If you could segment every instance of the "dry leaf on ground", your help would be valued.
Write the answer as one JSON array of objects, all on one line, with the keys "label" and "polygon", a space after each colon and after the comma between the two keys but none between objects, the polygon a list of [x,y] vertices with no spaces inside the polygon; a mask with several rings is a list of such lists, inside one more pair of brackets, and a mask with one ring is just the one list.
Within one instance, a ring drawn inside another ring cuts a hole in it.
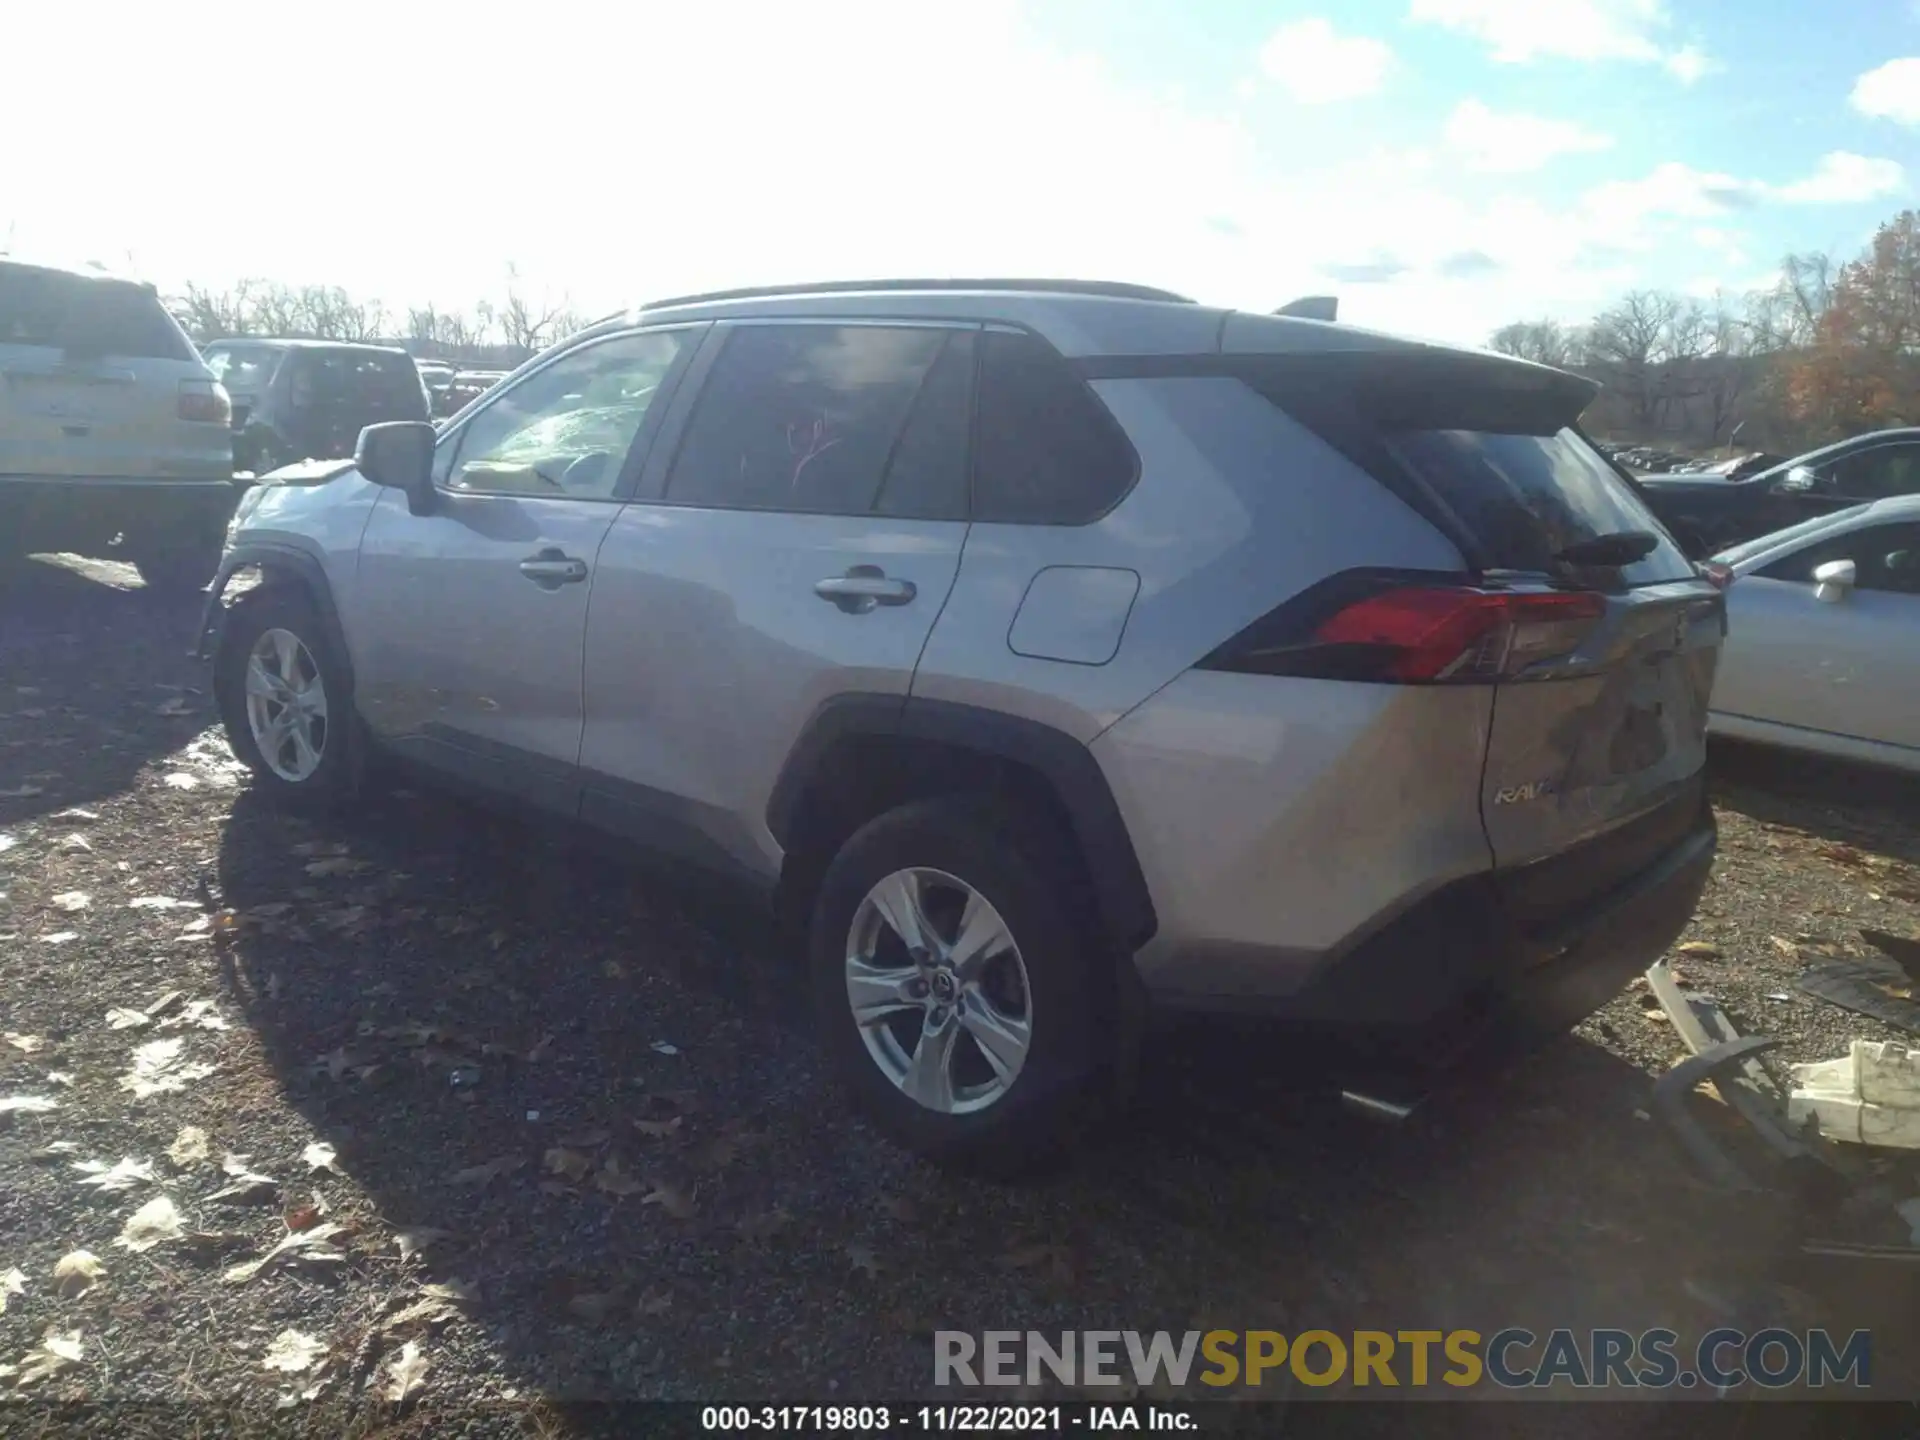
[{"label": "dry leaf on ground", "polygon": [[103,1263],[88,1250],[76,1250],[59,1259],[54,1270],[55,1291],[63,1299],[77,1298],[91,1288],[106,1273]]},{"label": "dry leaf on ground", "polygon": [[676,1115],[666,1120],[635,1119],[632,1124],[638,1131],[649,1138],[666,1138],[681,1130],[684,1116]]},{"label": "dry leaf on ground", "polygon": [[671,1292],[662,1287],[647,1287],[638,1298],[634,1307],[634,1316],[644,1318],[666,1313],[671,1309],[672,1301]]},{"label": "dry leaf on ground", "polygon": [[519,1170],[527,1163],[525,1155],[509,1154],[451,1173],[447,1178],[454,1184],[484,1186],[500,1176]]},{"label": "dry leaf on ground", "polygon": [[42,1037],[14,1032],[8,1032],[0,1037],[10,1046],[24,1054],[35,1054],[44,1048],[45,1042]]},{"label": "dry leaf on ground", "polygon": [[304,1232],[286,1234],[272,1250],[258,1259],[232,1267],[222,1277],[229,1284],[245,1284],[264,1271],[280,1264],[331,1264],[344,1263],[347,1255],[325,1243],[344,1231],[340,1224],[326,1223]]},{"label": "dry leaf on ground", "polygon": [[594,1162],[592,1157],[564,1147],[557,1146],[547,1150],[543,1158],[544,1167],[548,1173],[564,1177],[575,1182],[583,1181],[593,1168]]},{"label": "dry leaf on ground", "polygon": [[871,1278],[877,1278],[882,1268],[877,1256],[871,1247],[859,1242],[850,1242],[845,1247],[845,1252],[852,1268],[862,1271]]},{"label": "dry leaf on ground", "polygon": [[314,1337],[292,1328],[281,1332],[268,1346],[263,1359],[264,1367],[271,1370],[295,1373],[309,1369],[327,1351],[327,1345]]},{"label": "dry leaf on ground", "polygon": [[59,1102],[47,1097],[27,1095],[17,1095],[8,1097],[0,1097],[0,1116],[44,1113],[59,1108]]},{"label": "dry leaf on ground", "polygon": [[407,1340],[388,1368],[388,1380],[384,1390],[385,1398],[396,1405],[405,1404],[415,1396],[423,1385],[428,1363],[416,1341]]},{"label": "dry leaf on ground", "polygon": [[80,938],[78,932],[68,931],[61,931],[46,934],[39,937],[41,943],[53,945],[64,945]]},{"label": "dry leaf on ground", "polygon": [[646,1182],[626,1171],[617,1156],[610,1156],[595,1178],[595,1187],[604,1193],[616,1196],[624,1196],[639,1193],[648,1188]]},{"label": "dry leaf on ground", "polygon": [[132,1055],[133,1067],[120,1081],[121,1087],[130,1091],[139,1099],[156,1094],[184,1091],[188,1084],[212,1074],[214,1067],[203,1062],[188,1062],[183,1057],[183,1039],[175,1037],[150,1042],[137,1048]]},{"label": "dry leaf on ground", "polygon": [[303,1159],[311,1171],[329,1171],[335,1174],[339,1174],[336,1164],[337,1154],[334,1146],[329,1142],[317,1141],[308,1145],[303,1152]]},{"label": "dry leaf on ground", "polygon": [[448,1230],[432,1227],[418,1227],[397,1232],[394,1238],[402,1260],[423,1252],[435,1244],[452,1238]]},{"label": "dry leaf on ground", "polygon": [[106,1012],[106,1020],[110,1028],[116,1030],[143,1027],[150,1023],[149,1016],[143,1011],[126,1007],[115,1007]]},{"label": "dry leaf on ground", "polygon": [[167,910],[187,908],[188,909],[200,909],[198,902],[160,895],[139,896],[127,902],[127,908],[136,909]]},{"label": "dry leaf on ground", "polygon": [[238,1204],[250,1204],[265,1203],[278,1197],[280,1183],[274,1178],[255,1172],[250,1168],[249,1157],[228,1153],[222,1161],[222,1171],[233,1181],[208,1199]]},{"label": "dry leaf on ground", "polygon": [[45,1334],[40,1346],[23,1357],[19,1367],[16,1382],[17,1388],[24,1388],[59,1373],[70,1366],[80,1363],[84,1355],[80,1330],[65,1332],[50,1328]]},{"label": "dry leaf on ground", "polygon": [[184,1167],[205,1161],[210,1158],[209,1137],[203,1129],[195,1126],[183,1126],[167,1151],[169,1159],[178,1166]]},{"label": "dry leaf on ground", "polygon": [[91,903],[91,896],[88,892],[75,890],[57,894],[51,897],[51,903],[58,909],[68,912],[77,912],[88,908]]},{"label": "dry leaf on ground", "polygon": [[169,1197],[161,1195],[148,1202],[128,1218],[114,1244],[137,1253],[143,1253],[166,1241],[180,1238],[183,1232],[180,1214]]},{"label": "dry leaf on ground", "polygon": [[477,1283],[460,1279],[455,1279],[447,1282],[425,1284],[421,1288],[423,1294],[437,1300],[458,1304],[475,1304],[481,1299],[481,1292]]},{"label": "dry leaf on ground", "polygon": [[25,1274],[16,1267],[0,1273],[0,1313],[4,1313],[10,1296],[24,1293]]},{"label": "dry leaf on ground", "polygon": [[697,1205],[694,1195],[686,1187],[663,1181],[656,1181],[641,1203],[648,1205],[657,1205],[667,1214],[678,1219],[692,1219],[697,1212]]},{"label": "dry leaf on ground", "polygon": [[126,1191],[141,1183],[152,1183],[155,1179],[151,1163],[124,1157],[111,1167],[102,1161],[94,1160],[75,1163],[72,1168],[85,1177],[77,1183],[91,1186],[104,1193],[112,1193]]}]

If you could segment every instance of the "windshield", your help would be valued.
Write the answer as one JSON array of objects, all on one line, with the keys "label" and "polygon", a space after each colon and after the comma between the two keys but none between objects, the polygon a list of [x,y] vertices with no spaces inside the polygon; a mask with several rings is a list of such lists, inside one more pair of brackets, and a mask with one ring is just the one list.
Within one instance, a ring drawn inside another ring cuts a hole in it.
[{"label": "windshield", "polygon": [[1573,430],[1564,428],[1550,435],[1459,430],[1401,430],[1387,437],[1397,453],[1478,540],[1497,568],[1541,572],[1558,569],[1557,555],[1572,546],[1604,536],[1631,531],[1651,532],[1659,542],[1646,558],[1618,569],[1628,585],[1657,584],[1694,575],[1693,566],[1619,474]]},{"label": "windshield", "polygon": [[1722,563],[1733,566],[1759,555],[1831,529],[1839,522],[1863,513],[1869,506],[1859,505],[1831,514],[1823,515],[1742,543],[1718,553],[1714,558]]}]

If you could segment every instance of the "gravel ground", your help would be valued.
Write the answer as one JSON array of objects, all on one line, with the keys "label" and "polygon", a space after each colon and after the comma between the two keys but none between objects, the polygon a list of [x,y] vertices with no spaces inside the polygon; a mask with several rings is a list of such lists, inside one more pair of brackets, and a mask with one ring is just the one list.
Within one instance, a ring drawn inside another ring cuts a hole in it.
[{"label": "gravel ground", "polygon": [[[421,793],[386,792],[350,821],[299,822],[257,803],[218,738],[202,668],[185,656],[194,608],[160,601],[116,566],[34,562],[0,595],[0,1095],[53,1102],[0,1113],[0,1283],[0,1302],[0,1382],[36,1399],[189,1400],[325,1419],[313,1433],[437,1431],[454,1415],[563,1434],[569,1398],[896,1400],[930,1396],[932,1329],[1193,1328],[1670,1326],[1688,1336],[1716,1324],[1876,1325],[1876,1389],[1908,1385],[1913,1319],[1905,1272],[1801,1275],[1778,1264],[1784,1207],[1708,1194],[1644,1112],[1650,1080],[1681,1048],[1633,990],[1547,1052],[1387,1132],[1338,1117],[1275,1046],[1183,1031],[1152,1042],[1138,1105],[1068,1173],[1013,1187],[953,1179],[904,1156],[848,1118],[819,1075],[795,978],[748,925],[636,868]],[[1866,951],[1859,927],[1919,933],[1920,837],[1912,786],[1735,756],[1717,781],[1725,853],[1679,970],[1748,1025],[1784,1037],[1790,1059],[1829,1058],[1880,1027],[1793,991],[1806,962]],[[78,1337],[77,1360],[44,1349],[48,1330]],[[1904,1161],[1883,1182],[1915,1190]],[[1616,1410],[1606,1433],[1640,1433]]]}]

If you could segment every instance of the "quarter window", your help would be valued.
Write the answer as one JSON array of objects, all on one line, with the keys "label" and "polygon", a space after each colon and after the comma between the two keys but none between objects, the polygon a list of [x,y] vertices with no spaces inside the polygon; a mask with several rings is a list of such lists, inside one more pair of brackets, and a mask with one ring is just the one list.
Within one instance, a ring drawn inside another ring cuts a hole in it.
[{"label": "quarter window", "polygon": [[631,449],[660,388],[691,331],[656,331],[614,338],[570,352],[506,390],[463,425],[444,483],[452,490],[564,498],[607,499],[613,495]]},{"label": "quarter window", "polygon": [[1098,518],[1130,489],[1137,475],[1137,458],[1117,423],[1089,388],[1046,343],[1029,334],[990,332],[982,336],[972,513],[975,520],[1035,524],[1080,524]]},{"label": "quarter window", "polygon": [[699,399],[666,487],[668,502],[705,507],[850,515],[960,513],[956,495],[964,480],[964,416],[965,354],[948,346],[957,333],[948,329],[869,326],[772,325],[743,327],[730,334]]}]

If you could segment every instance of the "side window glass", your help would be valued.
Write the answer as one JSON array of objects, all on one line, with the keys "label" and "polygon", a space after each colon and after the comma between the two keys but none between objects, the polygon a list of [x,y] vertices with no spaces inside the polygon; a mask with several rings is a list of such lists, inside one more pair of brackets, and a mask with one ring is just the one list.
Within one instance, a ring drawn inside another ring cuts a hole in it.
[{"label": "side window glass", "polygon": [[692,331],[664,331],[623,336],[584,347],[561,357],[504,392],[465,424],[452,444],[439,447],[448,459],[436,456],[435,472],[449,490],[568,498],[610,499],[627,457],[661,385]]},{"label": "side window glass", "polygon": [[870,514],[914,402],[951,331],[883,326],[743,326],[730,335],[701,393],[667,482],[665,497],[669,502],[706,507],[858,515]]},{"label": "side window glass", "polygon": [[1766,578],[1811,585],[1814,571],[1824,564],[1839,560],[1852,560],[1856,568],[1856,589],[1920,594],[1920,524],[1892,524],[1866,528],[1807,547],[1768,566],[1759,573]]},{"label": "side window glass", "polygon": [[1112,507],[1131,487],[1137,475],[1138,459],[1118,424],[1088,387],[1048,345],[1031,335],[990,332],[982,335],[973,491],[973,518],[977,521],[1053,524],[1086,524]]},{"label": "side window glass", "polygon": [[926,377],[893,454],[873,510],[878,514],[901,518],[932,520],[965,520],[968,512],[968,461],[972,412],[975,331],[951,332]]}]

